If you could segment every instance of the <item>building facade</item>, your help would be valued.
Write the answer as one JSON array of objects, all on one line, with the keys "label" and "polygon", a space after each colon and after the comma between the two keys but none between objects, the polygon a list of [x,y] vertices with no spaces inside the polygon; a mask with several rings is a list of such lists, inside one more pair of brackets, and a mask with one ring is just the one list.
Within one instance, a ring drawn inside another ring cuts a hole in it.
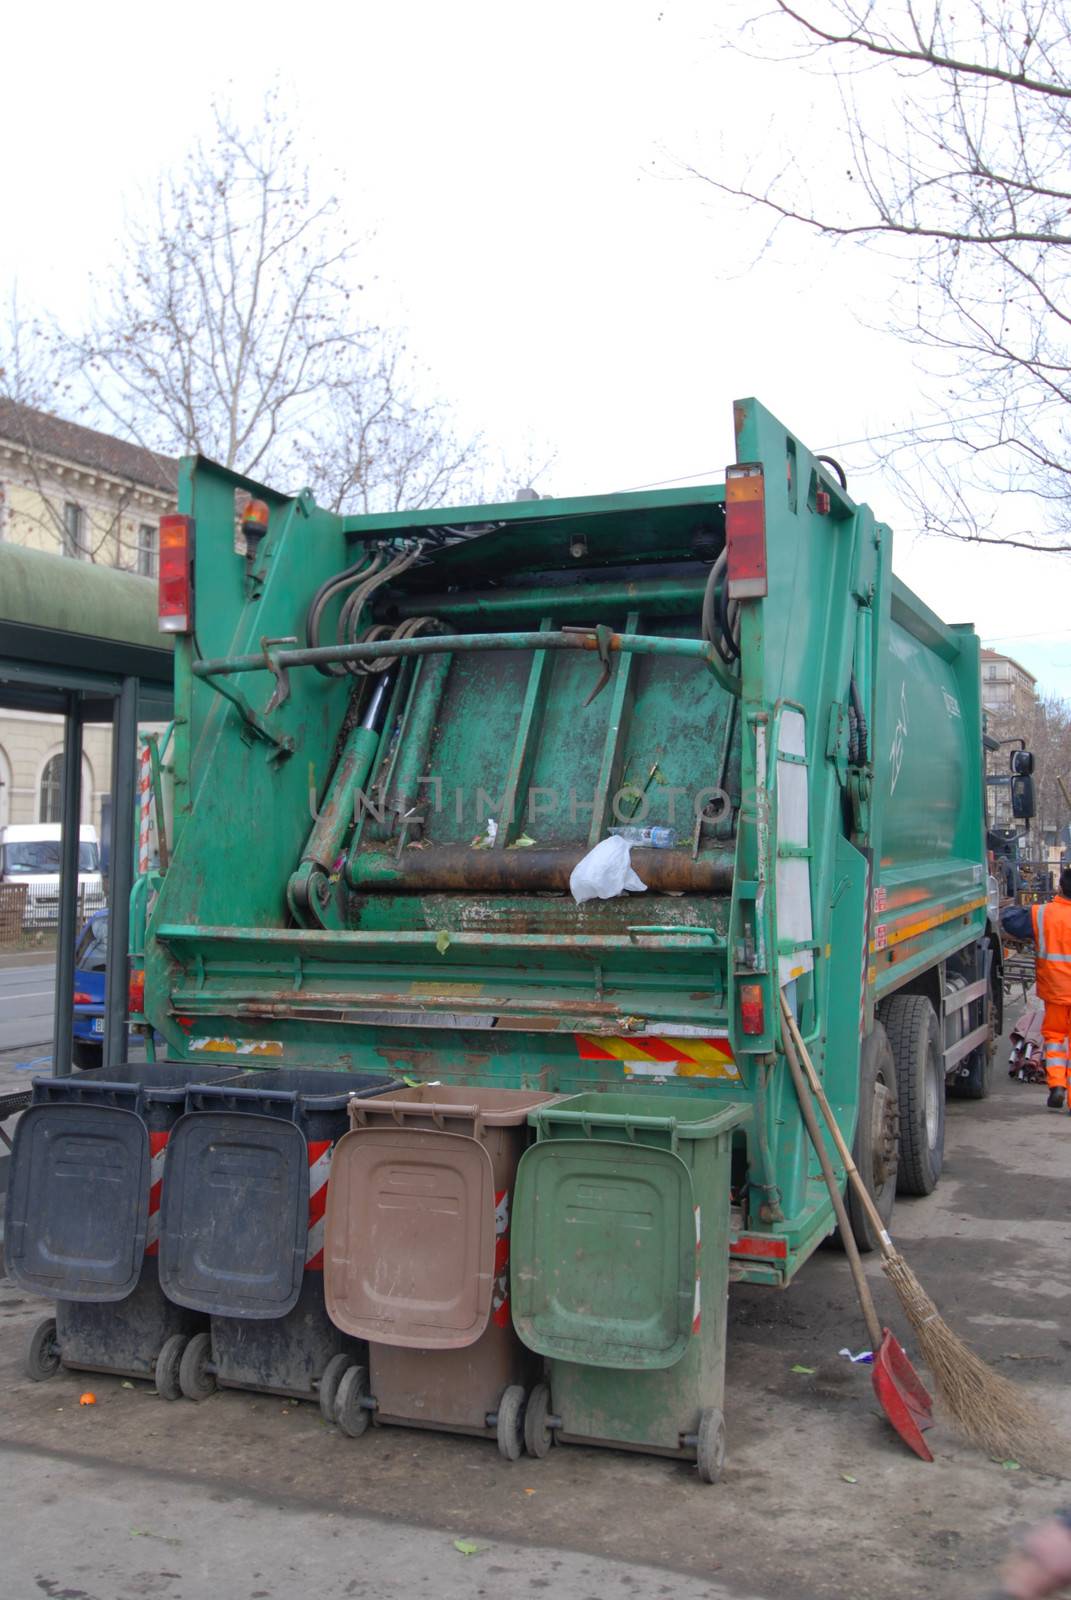
[{"label": "building facade", "polygon": [[[159,517],[176,507],[177,462],[152,451],[12,401],[0,400],[0,540],[155,577]],[[62,719],[0,708],[0,823],[59,821],[63,732]],[[111,788],[111,728],[87,726],[84,734],[83,821],[100,829]]]}]

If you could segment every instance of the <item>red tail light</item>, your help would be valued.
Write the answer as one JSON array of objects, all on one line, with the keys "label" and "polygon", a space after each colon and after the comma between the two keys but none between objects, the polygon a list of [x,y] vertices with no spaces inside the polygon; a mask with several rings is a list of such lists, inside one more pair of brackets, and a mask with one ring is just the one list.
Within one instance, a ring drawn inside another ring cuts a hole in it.
[{"label": "red tail light", "polygon": [[144,969],[135,969],[130,972],[128,991],[128,1014],[133,1015],[144,1014],[145,980]]},{"label": "red tail light", "polygon": [[762,1035],[765,1030],[763,993],[762,986],[758,984],[743,984],[740,989],[740,1009],[742,1030],[745,1035]]},{"label": "red tail light", "polygon": [[726,541],[728,554],[728,592],[731,599],[757,598],[767,595],[767,572],[765,530],[764,480],[762,464],[752,463],[727,467],[726,475],[725,502]]},{"label": "red tail light", "polygon": [[192,632],[194,626],[192,561],[193,557],[194,523],[191,517],[175,514],[160,518],[159,534],[158,627],[160,632],[183,633]]},{"label": "red tail light", "polygon": [[94,1003],[93,996],[87,993],[80,991],[75,991],[73,995],[73,999],[72,1003],[76,1005],[85,1005]]}]

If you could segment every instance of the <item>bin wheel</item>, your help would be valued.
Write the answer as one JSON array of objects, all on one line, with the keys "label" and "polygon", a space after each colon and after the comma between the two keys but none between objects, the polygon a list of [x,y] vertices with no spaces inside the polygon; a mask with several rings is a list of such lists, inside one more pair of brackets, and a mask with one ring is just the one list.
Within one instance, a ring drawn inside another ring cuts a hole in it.
[{"label": "bin wheel", "polygon": [[505,1389],[498,1403],[496,1429],[499,1452],[506,1460],[515,1461],[520,1458],[525,1440],[525,1391],[522,1385],[511,1385]]},{"label": "bin wheel", "polygon": [[361,1403],[369,1394],[367,1368],[353,1364],[344,1372],[337,1385],[334,1408],[334,1419],[343,1433],[352,1438],[359,1438],[367,1431],[371,1420],[371,1411]]},{"label": "bin wheel", "polygon": [[336,1420],[335,1405],[340,1381],[344,1374],[354,1363],[353,1357],[347,1352],[340,1352],[331,1357],[325,1367],[318,1382],[318,1396],[321,1413],[326,1422],[333,1424]]},{"label": "bin wheel", "polygon": [[190,1338],[181,1357],[179,1369],[179,1382],[182,1394],[190,1400],[200,1402],[210,1397],[216,1390],[215,1376],[207,1370],[211,1357],[211,1335],[209,1331],[201,1331]]},{"label": "bin wheel", "polygon": [[714,1407],[701,1411],[697,1440],[697,1467],[700,1481],[711,1484],[717,1483],[722,1475],[725,1461],[726,1447],[724,1418],[722,1412]]},{"label": "bin wheel", "polygon": [[525,1447],[529,1455],[541,1459],[546,1457],[553,1443],[553,1433],[547,1422],[550,1406],[550,1388],[545,1382],[540,1382],[533,1387],[528,1399],[524,1421],[524,1437]]},{"label": "bin wheel", "polygon": [[25,1358],[25,1372],[32,1381],[46,1381],[57,1373],[61,1364],[61,1356],[57,1338],[57,1326],[55,1317],[48,1317],[38,1323],[31,1336]]},{"label": "bin wheel", "polygon": [[159,1395],[167,1401],[177,1401],[182,1395],[180,1376],[181,1363],[187,1344],[187,1335],[180,1333],[176,1333],[168,1337],[159,1351],[155,1365],[155,1383]]}]

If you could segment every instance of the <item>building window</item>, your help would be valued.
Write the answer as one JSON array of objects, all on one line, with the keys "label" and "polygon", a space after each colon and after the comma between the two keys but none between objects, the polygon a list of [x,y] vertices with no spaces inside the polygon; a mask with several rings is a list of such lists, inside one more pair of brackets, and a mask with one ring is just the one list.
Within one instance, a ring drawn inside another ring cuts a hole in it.
[{"label": "building window", "polygon": [[156,558],[157,528],[155,524],[141,523],[138,528],[136,570],[141,575],[153,578],[156,574]]},{"label": "building window", "polygon": [[84,550],[84,528],[85,518],[83,508],[75,503],[67,502],[64,506],[63,520],[64,524],[64,554],[70,556],[80,556]]},{"label": "building window", "polygon": [[57,753],[50,758],[43,770],[40,783],[39,808],[39,822],[44,823],[61,823],[62,817],[63,754]]}]

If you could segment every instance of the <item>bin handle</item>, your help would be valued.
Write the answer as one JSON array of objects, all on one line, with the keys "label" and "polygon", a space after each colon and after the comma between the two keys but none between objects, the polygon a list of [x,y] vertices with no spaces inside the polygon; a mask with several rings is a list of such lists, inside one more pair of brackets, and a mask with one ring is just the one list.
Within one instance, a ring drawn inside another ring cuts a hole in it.
[{"label": "bin handle", "polygon": [[625,1113],[593,1113],[588,1110],[579,1111],[547,1109],[539,1108],[535,1114],[537,1125],[552,1122],[580,1126],[589,1138],[593,1120],[596,1116],[599,1126],[622,1129],[630,1140],[635,1140],[637,1130],[665,1133],[671,1135],[674,1146],[677,1142],[679,1122],[677,1118]]},{"label": "bin handle", "polygon": [[371,1120],[378,1120],[378,1114],[388,1111],[393,1121],[400,1126],[408,1119],[420,1117],[432,1120],[437,1128],[445,1132],[445,1122],[459,1120],[472,1122],[474,1138],[482,1137],[484,1130],[481,1109],[476,1105],[460,1105],[432,1102],[391,1102],[387,1097],[363,1099],[354,1098],[349,1101],[350,1120],[365,1125]]}]

